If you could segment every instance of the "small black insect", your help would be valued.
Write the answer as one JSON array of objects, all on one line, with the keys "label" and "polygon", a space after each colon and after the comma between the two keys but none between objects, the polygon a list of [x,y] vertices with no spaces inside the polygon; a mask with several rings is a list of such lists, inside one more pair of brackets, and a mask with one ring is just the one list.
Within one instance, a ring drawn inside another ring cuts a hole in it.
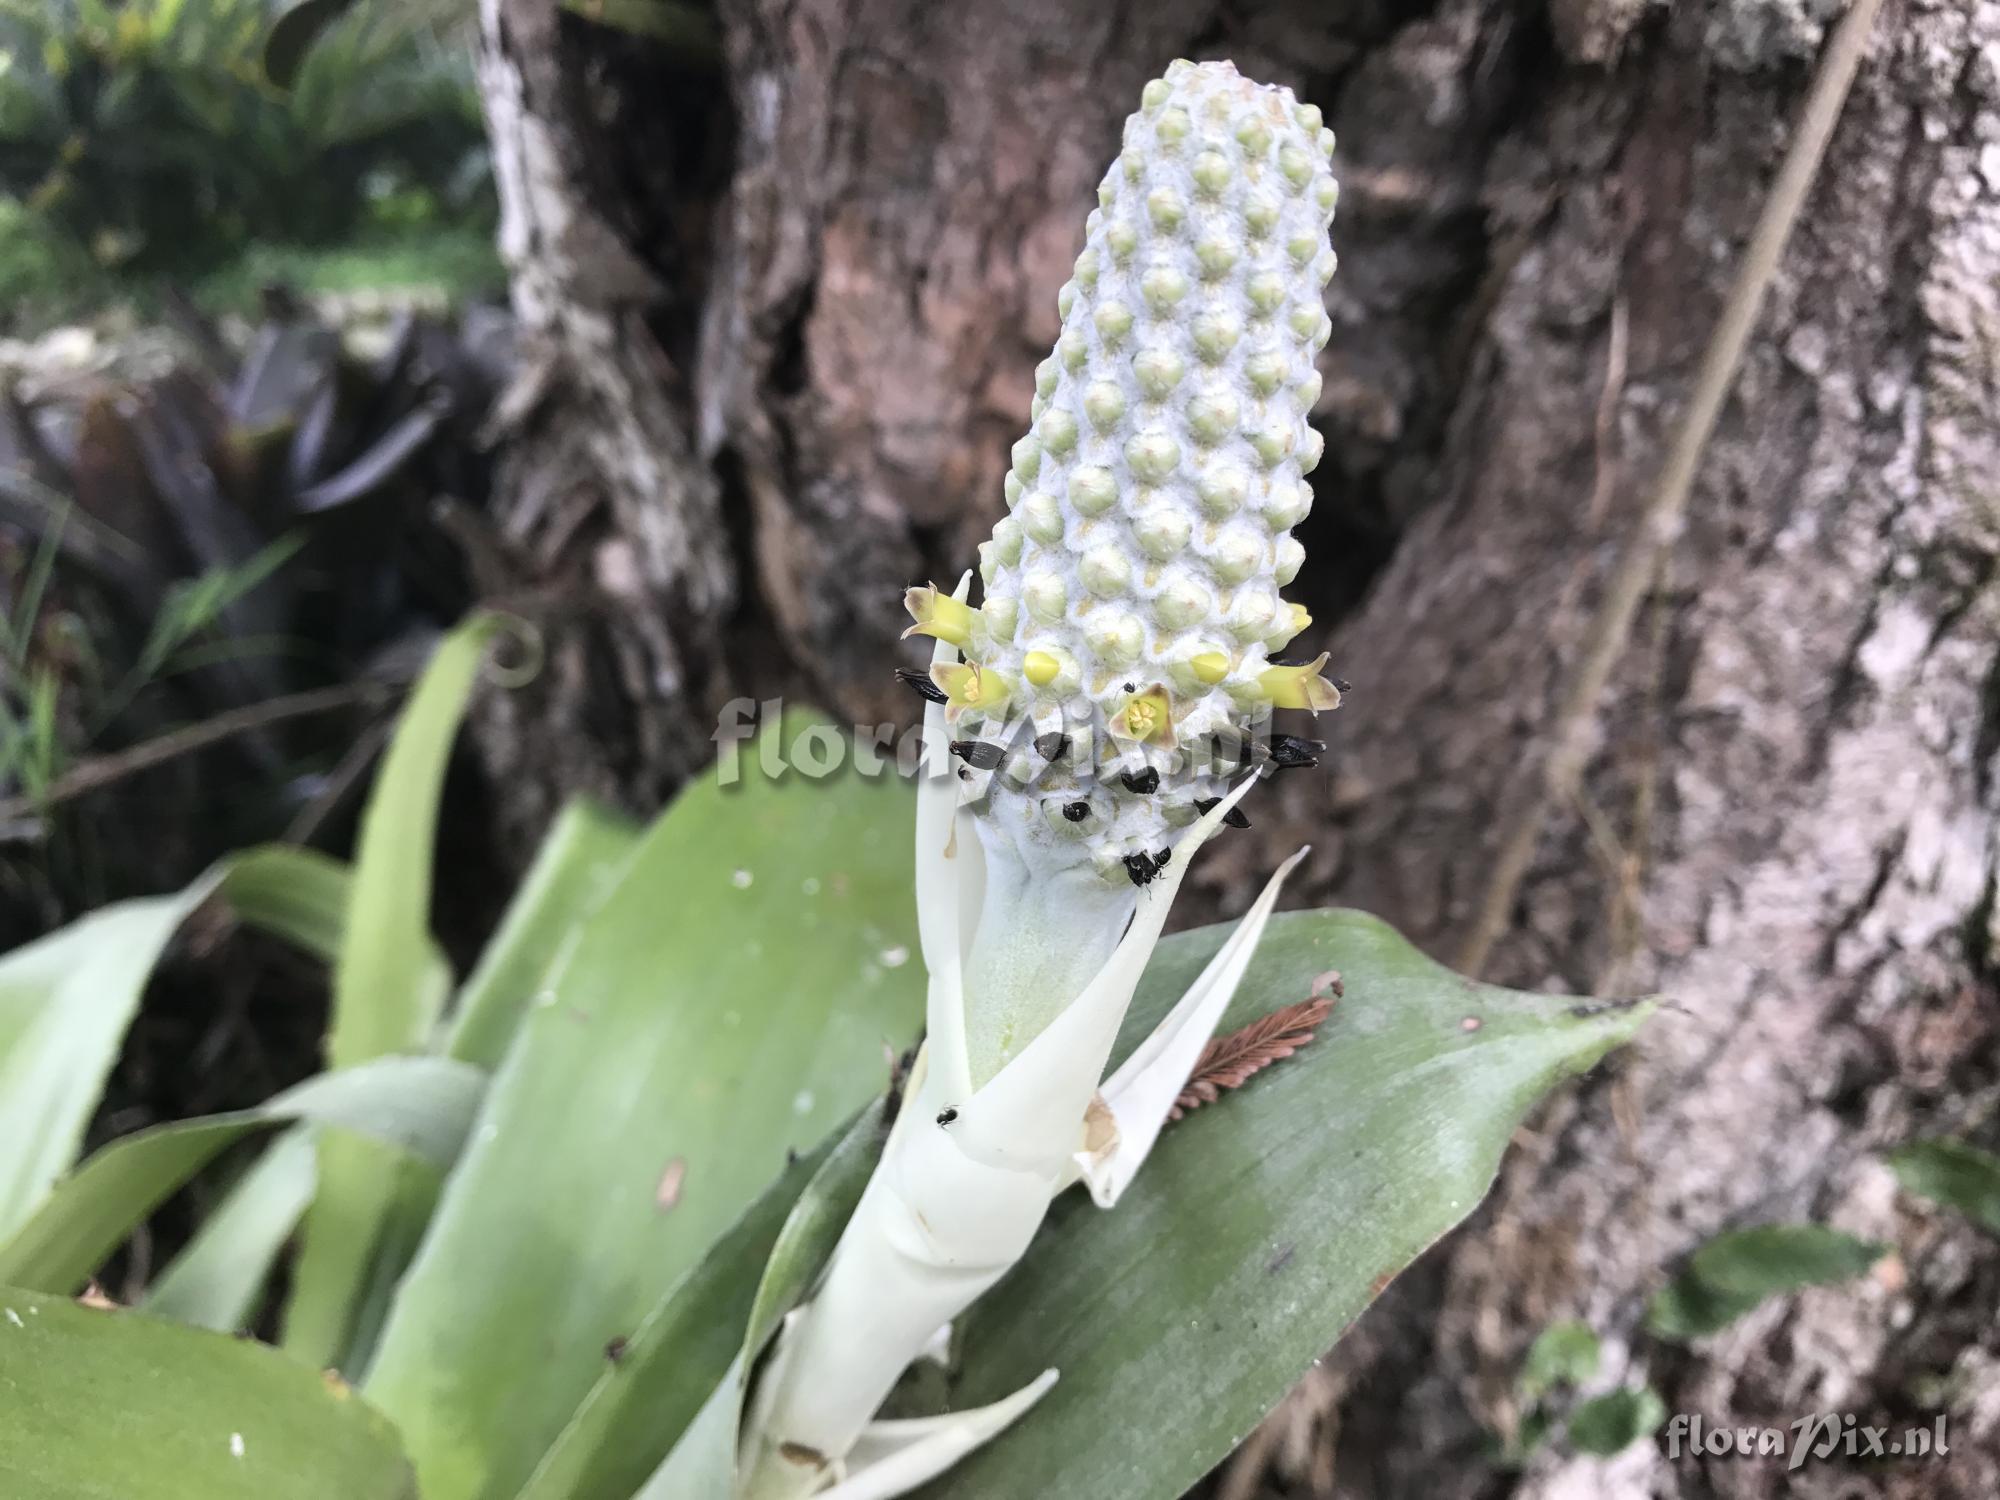
[{"label": "small black insect", "polygon": [[1351,692],[1352,688],[1348,680],[1336,678],[1333,683],[1337,690],[1344,694]]},{"label": "small black insect", "polygon": [[958,1112],[955,1107],[945,1107],[936,1117],[936,1124],[941,1127],[948,1126],[958,1118]]},{"label": "small black insect", "polygon": [[614,1336],[605,1345],[604,1352],[606,1359],[614,1365],[623,1361],[629,1346],[629,1340],[623,1336]]},{"label": "small black insect", "polygon": [[1173,851],[1169,848],[1161,850],[1152,855],[1156,870],[1162,870],[1169,864]]},{"label": "small black insect", "polygon": [[899,668],[895,671],[898,679],[930,703],[945,704],[949,701],[947,694],[932,681],[925,673],[911,669]]},{"label": "small black insect", "polygon": [[995,743],[971,740],[957,740],[950,743],[950,750],[972,767],[981,770],[993,770],[999,766],[1004,756],[1003,747]]},{"label": "small black insect", "polygon": [[1159,773],[1156,767],[1149,767],[1136,773],[1129,772],[1121,774],[1121,782],[1128,790],[1136,794],[1147,795],[1156,791],[1159,784]]},{"label": "small black insect", "polygon": [[1063,805],[1061,810],[1064,818],[1073,823],[1079,823],[1085,820],[1090,815],[1090,805],[1084,801],[1073,801]]},{"label": "small black insect", "polygon": [[1279,768],[1284,769],[1317,766],[1319,754],[1326,749],[1325,742],[1277,733],[1271,738],[1270,751],[1273,762]]},{"label": "small black insect", "polygon": [[1123,690],[1127,693],[1131,693],[1136,691],[1136,684],[1131,682],[1126,682],[1123,686]]},{"label": "small black insect", "polygon": [[1034,742],[1035,749],[1044,759],[1052,762],[1060,759],[1068,754],[1071,744],[1070,737],[1061,732],[1051,731],[1036,738]]},{"label": "small black insect", "polygon": [[1142,851],[1124,856],[1123,861],[1129,877],[1135,886],[1145,886],[1158,876],[1160,869],[1153,856]]},{"label": "small black insect", "polygon": [[[1222,817],[1223,824],[1232,828],[1245,829],[1251,826],[1250,819],[1242,812],[1240,805],[1231,807]],[[1221,802],[1222,798],[1197,798],[1193,804],[1198,812],[1205,815]]]}]

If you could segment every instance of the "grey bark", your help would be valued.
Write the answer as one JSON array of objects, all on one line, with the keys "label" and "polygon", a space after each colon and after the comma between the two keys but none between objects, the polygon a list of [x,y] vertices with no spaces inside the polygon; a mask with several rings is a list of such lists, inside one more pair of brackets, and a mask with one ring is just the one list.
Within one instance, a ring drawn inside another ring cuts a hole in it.
[{"label": "grey bark", "polygon": [[[862,722],[910,714],[891,683],[901,585],[956,575],[990,525],[1092,188],[1142,84],[1175,55],[1225,56],[1322,104],[1342,138],[1338,249],[1306,598],[1354,692],[1337,720],[1331,772],[1264,791],[1259,835],[1206,855],[1190,907],[1235,907],[1283,847],[1313,838],[1307,898],[1369,907],[1445,958],[1462,942],[1492,857],[1492,829],[1536,756],[1777,160],[1832,6],[1804,0],[1440,0],[1430,5],[1005,3],[953,9],[907,0],[731,0],[708,64],[556,13],[549,0],[483,0],[486,68],[518,311],[541,359],[516,405],[498,581],[544,620],[551,668],[483,728],[521,839],[571,789],[653,805],[699,760],[720,698],[788,689]],[[1679,1004],[1615,1067],[1564,1097],[1521,1135],[1488,1209],[1393,1288],[1221,1489],[1252,1496],[2000,1495],[2000,1252],[1957,1219],[1897,1195],[1878,1152],[1916,1133],[1996,1139],[2000,1067],[1994,891],[2000,839],[2000,7],[1989,0],[1891,0],[1698,482],[1688,519],[1596,718],[1598,746],[1577,805],[1552,808],[1488,978],[1602,992],[1662,989]],[[1553,1448],[1513,1475],[1487,1460],[1487,1434],[1512,1425],[1511,1377],[1536,1330],[1571,1315],[1607,1336],[1610,1378],[1651,1381],[1672,1409],[1771,1425],[1826,1407],[1890,1421],[1948,1408],[1958,1442],[1948,1466],[1829,1466],[1786,1478],[1742,1461],[1670,1464],[1648,1444],[1607,1465]],[[1812,1217],[1896,1246],[1872,1281],[1780,1301],[1691,1352],[1640,1335],[1645,1298],[1707,1234],[1737,1224]]]}]

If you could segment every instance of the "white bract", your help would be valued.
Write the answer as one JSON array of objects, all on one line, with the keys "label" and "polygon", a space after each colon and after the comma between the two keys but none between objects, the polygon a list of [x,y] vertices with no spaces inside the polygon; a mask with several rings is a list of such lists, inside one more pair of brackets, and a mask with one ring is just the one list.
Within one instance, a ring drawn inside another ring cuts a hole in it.
[{"label": "white bract", "polygon": [[744,1500],[881,1500],[922,1484],[1022,1415],[1057,1379],[1054,1370],[996,1406],[924,1421],[876,1422],[875,1413],[907,1366],[1024,1255],[1054,1196],[1081,1178],[1107,1209],[1131,1183],[1246,969],[1294,855],[1154,1035],[1108,1081],[1103,1076],[1116,1035],[1192,858],[1268,766],[1310,763],[1314,742],[1259,737],[1273,707],[1333,708],[1340,695],[1318,668],[1269,658],[1311,622],[1278,592],[1298,570],[1299,549],[1288,533],[1312,502],[1303,480],[1320,447],[1305,419],[1320,388],[1313,359],[1330,332],[1321,290],[1334,265],[1326,234],[1337,196],[1320,112],[1223,64],[1176,63],[1147,89],[1088,223],[1086,246],[1062,295],[1063,335],[1038,374],[1032,431],[1015,447],[1005,516],[981,551],[983,605],[931,588],[910,591],[914,630],[936,638],[917,819],[918,920],[928,977],[927,1034],[881,1160],[811,1299],[788,1317],[751,1401],[740,1453]]}]

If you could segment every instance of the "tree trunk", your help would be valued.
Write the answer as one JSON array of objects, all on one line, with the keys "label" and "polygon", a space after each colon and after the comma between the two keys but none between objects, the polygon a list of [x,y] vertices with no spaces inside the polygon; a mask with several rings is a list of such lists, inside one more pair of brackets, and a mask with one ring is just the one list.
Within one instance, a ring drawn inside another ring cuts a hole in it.
[{"label": "tree trunk", "polygon": [[[485,71],[517,306],[532,356],[512,417],[496,586],[544,622],[548,667],[482,731],[523,838],[563,793],[588,788],[649,807],[700,761],[721,699],[790,691],[862,723],[912,714],[891,681],[903,584],[957,575],[989,528],[1095,182],[1144,83],[1176,55],[1225,57],[1322,105],[1341,136],[1342,200],[1320,423],[1328,441],[1300,588],[1354,694],[1335,722],[1331,773],[1267,787],[1257,836],[1205,855],[1193,906],[1240,906],[1252,881],[1302,836],[1316,845],[1300,897],[1369,907],[1447,960],[1473,944],[1503,825],[1537,789],[1554,719],[1783,149],[1835,0],[1438,0],[1434,5],[1006,0],[962,9],[906,0],[732,0],[712,32],[642,40],[529,0],[483,0]],[[2000,1495],[2000,1252],[1951,1215],[1898,1197],[1878,1151],[1916,1133],[1994,1134],[2000,1084],[1994,872],[2000,851],[2000,7],[1991,0],[1890,0],[1665,564],[1592,721],[1594,748],[1574,802],[1549,808],[1485,974],[1514,983],[1674,996],[1642,1046],[1524,1131],[1489,1207],[1391,1292],[1217,1488],[1240,1494],[1494,1496]],[[1556,1317],[1583,1317],[1606,1338],[1606,1369],[1713,1423],[1779,1425],[1824,1408],[1878,1422],[1951,1411],[1952,1460],[1774,1473],[1767,1462],[1670,1460],[1652,1443],[1605,1464],[1553,1445],[1517,1474],[1488,1460],[1526,1343]],[[1778,1301],[1691,1352],[1643,1336],[1644,1302],[1684,1254],[1723,1226],[1811,1217],[1897,1246],[1871,1281]]]}]

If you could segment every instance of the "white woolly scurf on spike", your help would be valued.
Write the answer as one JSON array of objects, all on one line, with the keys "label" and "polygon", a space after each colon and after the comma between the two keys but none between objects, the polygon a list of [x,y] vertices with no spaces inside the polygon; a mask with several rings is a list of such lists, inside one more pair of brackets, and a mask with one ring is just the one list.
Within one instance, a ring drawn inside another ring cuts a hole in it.
[{"label": "white woolly scurf on spike", "polygon": [[1320,386],[1313,359],[1331,333],[1322,290],[1335,264],[1326,237],[1337,196],[1320,112],[1221,63],[1176,63],[1146,89],[1088,222],[1085,248],[1060,296],[1063,336],[1038,373],[1031,432],[1014,447],[1005,515],[981,549],[982,603],[926,586],[906,596],[914,633],[935,639],[917,822],[918,924],[929,978],[927,1036],[879,1164],[810,1301],[790,1315],[764,1368],[741,1436],[739,1500],[886,1500],[925,1482],[1028,1411],[1056,1379],[1054,1370],[996,1405],[910,1425],[873,1420],[903,1370],[1025,1253],[1055,1195],[1082,1176],[1107,1208],[1128,1188],[1246,970],[1292,859],[1159,1030],[1107,1084],[1111,1047],[1194,854],[1236,811],[1265,766],[1306,763],[1310,742],[1261,741],[1273,707],[1332,709],[1340,695],[1320,667],[1270,659],[1311,622],[1281,595],[1303,557],[1288,530],[1306,515],[1319,441],[1306,422]]}]

